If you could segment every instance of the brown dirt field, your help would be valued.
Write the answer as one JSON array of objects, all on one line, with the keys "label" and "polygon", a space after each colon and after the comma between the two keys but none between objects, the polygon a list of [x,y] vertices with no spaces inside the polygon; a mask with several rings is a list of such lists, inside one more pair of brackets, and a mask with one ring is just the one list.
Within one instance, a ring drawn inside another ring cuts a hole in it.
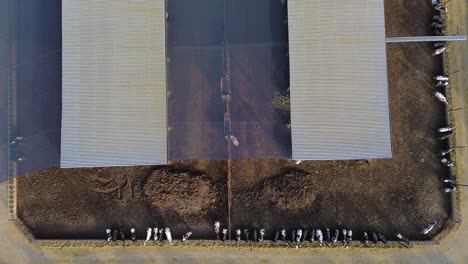
[{"label": "brown dirt field", "polygon": [[[147,226],[170,226],[173,233],[178,236],[190,229],[203,238],[211,231],[212,219],[227,219],[225,174],[226,162],[209,162],[195,161],[188,162],[174,163],[170,166],[156,167],[136,167],[81,169],[49,169],[40,171],[18,178],[18,195],[21,197],[18,202],[19,216],[38,238],[96,238],[108,226],[137,227],[139,237],[143,237]],[[118,189],[113,190],[121,185],[121,196]]]},{"label": "brown dirt field", "polygon": [[[445,124],[444,115],[444,106],[430,96],[434,90],[430,76],[441,72],[441,58],[430,56],[431,50],[429,44],[389,44],[387,49],[393,150],[393,159],[372,160],[368,163],[357,161],[309,161],[296,165],[289,160],[274,159],[238,160],[232,162],[233,207],[231,211],[233,227],[266,227],[270,239],[275,228],[348,227],[354,229],[357,240],[361,231],[377,230],[391,239],[396,231],[402,232],[412,239],[428,239],[417,234],[422,226],[436,219],[439,223],[431,235],[438,233],[449,216],[449,196],[442,192],[443,185],[440,179],[446,177],[448,171],[438,162],[436,153],[445,146],[433,138],[434,129]],[[39,238],[104,238],[104,229],[109,226],[137,227],[139,236],[143,238],[145,227],[152,225],[169,225],[177,238],[188,229],[194,230],[194,238],[213,238],[212,223],[219,218],[225,226],[227,222],[227,161],[184,161],[156,167],[76,169],[48,169],[29,174],[18,178],[18,215]],[[393,1],[387,0],[386,4],[387,36],[423,35],[429,33],[428,22],[433,14],[427,0]]]}]

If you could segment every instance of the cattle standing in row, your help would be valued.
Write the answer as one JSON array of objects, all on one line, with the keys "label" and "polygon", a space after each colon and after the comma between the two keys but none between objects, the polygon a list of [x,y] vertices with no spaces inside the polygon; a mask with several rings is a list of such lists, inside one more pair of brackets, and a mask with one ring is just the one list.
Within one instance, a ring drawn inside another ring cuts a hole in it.
[{"label": "cattle standing in row", "polygon": [[264,240],[265,230],[264,228],[261,228],[259,232],[259,242],[262,242]]},{"label": "cattle standing in row", "polygon": [[273,242],[276,243],[278,241],[280,232],[278,231],[280,230],[277,230],[274,235]]},{"label": "cattle standing in row", "polygon": [[445,25],[441,23],[437,22],[432,22],[431,24],[431,28],[432,27],[436,29],[441,29],[445,28]]},{"label": "cattle standing in row", "polygon": [[118,238],[119,231],[120,230],[116,229],[113,231],[112,240],[114,242],[116,242]]},{"label": "cattle standing in row", "polygon": [[379,240],[378,241],[378,237],[376,233],[376,232],[373,231],[372,235],[373,243],[376,244],[377,244]]},{"label": "cattle standing in row", "polygon": [[159,241],[162,241],[163,239],[163,229],[161,226],[158,230],[158,237]]},{"label": "cattle standing in row", "polygon": [[323,244],[323,234],[321,230],[319,229],[316,230],[317,241],[318,241],[320,246],[324,245]]},{"label": "cattle standing in row", "polygon": [[[154,242],[157,242],[159,238],[160,228],[154,227],[153,230],[154,235],[153,238]],[[161,235],[161,240],[162,238],[162,233]]]},{"label": "cattle standing in row", "polygon": [[437,48],[442,47],[447,45],[447,42],[437,42],[434,44],[434,48]]},{"label": "cattle standing in row", "polygon": [[125,234],[123,230],[120,230],[120,236],[124,246],[125,248],[125,242],[126,238],[125,240]]},{"label": "cattle standing in row", "polygon": [[146,236],[146,241],[145,239],[144,244],[145,246],[147,242],[151,239],[152,229],[153,228],[149,227],[148,226]]},{"label": "cattle standing in row", "polygon": [[448,139],[452,134],[453,136],[453,131],[449,132],[446,132],[441,134],[437,136],[437,139],[442,140]]},{"label": "cattle standing in row", "polygon": [[437,29],[434,29],[433,31],[433,35],[438,36],[444,36],[444,34],[441,30]]},{"label": "cattle standing in row", "polygon": [[236,232],[236,239],[237,245],[239,245],[241,238],[241,231],[240,229],[236,229],[235,234]]},{"label": "cattle standing in row", "polygon": [[189,239],[192,234],[191,230],[190,232],[189,230],[187,233],[183,235],[182,240],[184,242]]},{"label": "cattle standing in row", "polygon": [[444,192],[447,193],[453,192],[457,190],[457,186],[452,184],[452,185],[449,186],[444,188]]},{"label": "cattle standing in row", "polygon": [[443,94],[439,92],[435,92],[434,95],[438,100],[446,104],[447,106],[448,104],[448,102],[446,98]]},{"label": "cattle standing in row", "polygon": [[253,241],[256,242],[257,242],[258,238],[257,231],[257,229],[254,229],[253,232]]},{"label": "cattle standing in row", "polygon": [[439,81],[436,83],[436,87],[446,87],[450,84],[449,81]]},{"label": "cattle standing in row", "polygon": [[170,228],[166,227],[164,231],[165,231],[165,234],[166,238],[171,245],[172,243],[172,237],[171,233]]},{"label": "cattle standing in row", "polygon": [[[106,231],[107,241],[109,242],[111,241],[116,242],[120,234],[120,237],[123,242],[123,243],[125,247],[125,242],[126,238],[125,237],[125,233],[123,229],[116,229],[112,231],[110,228],[107,228]],[[134,233],[134,229],[132,228],[133,231]],[[132,238],[133,240],[133,237]],[[136,240],[136,237],[135,238]]]},{"label": "cattle standing in row", "polygon": [[436,15],[434,15],[432,20],[435,22],[437,22],[443,24],[444,22],[444,21],[440,16]]},{"label": "cattle standing in row", "polygon": [[379,233],[378,236],[379,240],[383,242],[383,244],[388,244],[388,242],[384,236],[384,235]]},{"label": "cattle standing in row", "polygon": [[442,133],[454,131],[455,128],[453,127],[440,127],[442,128],[438,128],[437,131],[440,133]]},{"label": "cattle standing in row", "polygon": [[216,239],[219,240],[220,240],[219,234],[220,230],[220,223],[219,221],[215,221],[214,224],[214,230],[216,235]]},{"label": "cattle standing in row", "polygon": [[249,242],[249,233],[248,229],[244,229],[245,241],[248,242]]},{"label": "cattle standing in row", "polygon": [[305,229],[302,237],[301,242],[304,242],[306,239],[308,235],[308,231],[309,230]]},{"label": "cattle standing in row", "polygon": [[422,228],[421,232],[423,235],[427,235],[434,227],[436,224],[435,220],[434,222],[427,225]]},{"label": "cattle standing in row", "polygon": [[438,75],[434,77],[434,80],[439,81],[449,81],[449,77],[447,76],[442,75]]},{"label": "cattle standing in row", "polygon": [[10,145],[13,146],[19,146],[23,145],[23,143],[24,137],[18,136],[14,139],[14,140],[10,142]]},{"label": "cattle standing in row", "polygon": [[348,233],[347,244],[348,246],[351,245],[352,241],[352,237],[353,233],[351,229],[348,229]]},{"label": "cattle standing in row", "polygon": [[131,241],[134,242],[136,241],[136,232],[135,228],[131,228],[130,230],[131,236]]},{"label": "cattle standing in row", "polygon": [[316,236],[316,232],[315,229],[312,229],[311,232],[310,242],[314,242]]},{"label": "cattle standing in row", "polygon": [[344,248],[348,248],[351,243],[352,239],[352,231],[351,229],[347,230],[348,229],[343,229],[342,232],[343,236],[342,247]]},{"label": "cattle standing in row", "polygon": [[229,229],[223,228],[222,233],[222,241],[225,242],[227,240],[228,230]]},{"label": "cattle standing in row", "polygon": [[439,157],[443,157],[451,153],[452,152],[456,151],[457,148],[464,148],[464,146],[460,146],[458,147],[448,148],[450,149],[446,150],[441,151],[439,155],[441,156]]},{"label": "cattle standing in row", "polygon": [[436,48],[432,54],[434,56],[440,55],[441,54],[447,50],[447,46],[443,46],[443,47]]},{"label": "cattle standing in row", "polygon": [[453,148],[449,148],[451,149],[441,151],[439,155],[441,156],[439,157],[443,157],[449,154],[455,150]]},{"label": "cattle standing in row", "polygon": [[442,180],[444,181],[442,182],[447,183],[454,183],[456,180],[453,178],[447,178]]},{"label": "cattle standing in row", "polygon": [[302,233],[302,229],[298,229],[296,232],[295,242],[298,243],[302,242],[301,241]]},{"label": "cattle standing in row", "polygon": [[441,4],[436,4],[435,6],[434,4],[434,9],[438,11],[445,12],[447,12],[448,11],[446,6],[445,6]]},{"label": "cattle standing in row", "polygon": [[108,228],[107,230],[106,228],[107,240],[109,243],[112,239],[112,233],[111,229]]},{"label": "cattle standing in row", "polygon": [[363,242],[366,246],[367,245],[369,240],[367,232],[364,232],[363,237]]},{"label": "cattle standing in row", "polygon": [[411,243],[410,242],[408,238],[404,236],[400,233],[397,233],[396,236],[398,239],[406,243],[407,244]]},{"label": "cattle standing in row", "polygon": [[434,8],[436,11],[440,11],[447,12],[447,8],[438,1],[440,0],[432,0],[432,4]]},{"label": "cattle standing in row", "polygon": [[339,234],[339,230],[337,229],[335,229],[334,236],[331,238],[333,246],[334,244],[335,246],[338,240]]},{"label": "cattle standing in row", "polygon": [[446,158],[442,158],[440,161],[445,165],[448,167],[454,167],[454,163],[449,160]]},{"label": "cattle standing in row", "polygon": [[343,229],[342,232],[343,238],[342,242],[343,246],[345,245],[346,241],[347,234],[347,230],[345,229]]}]

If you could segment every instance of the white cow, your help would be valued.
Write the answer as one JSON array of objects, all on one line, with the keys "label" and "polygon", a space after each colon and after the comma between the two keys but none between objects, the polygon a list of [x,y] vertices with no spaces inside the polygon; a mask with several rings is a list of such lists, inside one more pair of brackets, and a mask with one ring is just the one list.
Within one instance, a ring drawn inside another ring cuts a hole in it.
[{"label": "white cow", "polygon": [[435,80],[440,81],[449,81],[449,77],[447,76],[442,75],[438,75],[434,77]]},{"label": "white cow", "polygon": [[444,192],[447,193],[453,192],[453,191],[457,190],[457,186],[453,185],[452,186],[444,188]]},{"label": "white cow", "polygon": [[448,101],[447,101],[445,96],[441,93],[439,92],[435,92],[434,95],[438,100],[448,105]]},{"label": "white cow", "polygon": [[438,81],[436,85],[436,87],[445,87],[449,85],[449,82],[447,81]]},{"label": "white cow", "polygon": [[439,128],[438,131],[438,132],[443,133],[452,131],[456,128],[450,127],[441,127],[443,128]]},{"label": "white cow", "polygon": [[167,239],[170,244],[172,244],[172,237],[171,233],[170,228],[166,227],[165,230],[165,234]]},{"label": "white cow", "polygon": [[316,232],[316,236],[320,246],[324,245],[323,244],[323,234],[321,230],[322,229],[317,229]]},{"label": "white cow", "polygon": [[152,229],[153,228],[148,227],[147,230],[146,241],[145,239],[144,244],[145,246],[147,242],[151,239]]},{"label": "white cow", "polygon": [[184,235],[183,236],[182,241],[186,241],[192,234],[192,232],[190,231],[188,232]]},{"label": "white cow", "polygon": [[106,229],[107,239],[108,242],[110,242],[112,238],[111,229],[107,228],[109,229]]},{"label": "white cow", "polygon": [[433,53],[431,54],[434,56],[439,55],[446,51],[448,49],[446,48],[448,47],[445,46],[435,49]]}]

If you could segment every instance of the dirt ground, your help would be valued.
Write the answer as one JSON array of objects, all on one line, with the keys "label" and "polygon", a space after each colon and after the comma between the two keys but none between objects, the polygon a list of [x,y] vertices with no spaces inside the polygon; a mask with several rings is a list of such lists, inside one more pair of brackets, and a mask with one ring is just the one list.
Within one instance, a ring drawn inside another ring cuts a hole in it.
[{"label": "dirt ground", "polygon": [[121,227],[135,226],[139,236],[143,237],[147,226],[170,226],[175,236],[180,236],[189,229],[203,238],[209,238],[208,234],[211,229],[212,219],[227,219],[225,174],[226,167],[224,162],[206,162],[192,161],[161,167],[138,167],[83,169],[48,169],[18,178],[18,195],[23,197],[18,202],[19,216],[36,234],[38,238],[96,238],[106,226]]},{"label": "dirt ground", "polygon": [[[265,227],[269,239],[276,228],[346,227],[354,229],[357,240],[362,231],[378,231],[391,239],[397,230],[414,239],[428,239],[419,235],[420,227],[434,220],[439,222],[431,236],[439,232],[449,216],[449,196],[442,192],[443,185],[440,179],[447,176],[447,170],[438,162],[436,153],[445,146],[433,137],[434,128],[445,125],[444,106],[430,96],[434,90],[430,76],[441,72],[441,58],[430,56],[431,50],[429,44],[389,44],[387,48],[393,151],[393,159],[363,161],[308,161],[298,165],[283,159],[236,160],[232,162],[232,201],[231,218],[233,228]],[[141,239],[147,226],[170,226],[176,238],[190,228],[194,238],[213,238],[212,223],[219,219],[225,227],[227,220],[227,161],[183,161],[164,166],[152,167],[76,169],[47,169],[26,175],[18,178],[18,215],[38,238],[103,238],[106,226],[136,227]],[[386,36],[429,35],[428,23],[433,14],[427,0],[386,1]],[[201,115],[209,118],[196,121],[217,122],[221,116],[208,111],[205,103],[195,100],[179,109],[192,113],[191,119]],[[219,136],[217,131],[209,135],[201,129],[191,135],[209,141],[211,136]],[[182,79],[183,85],[206,87],[206,79],[200,78],[194,84]],[[187,64],[187,71],[203,73],[205,63],[198,68]],[[197,154],[197,145],[189,145],[187,151]],[[176,106],[183,106],[183,100],[179,102],[178,97],[171,102]],[[183,145],[191,142],[182,134],[179,139],[185,141]],[[171,85],[171,97],[179,91]],[[184,134],[183,127],[174,130]],[[185,94],[186,98],[193,98],[194,94]],[[186,149],[177,149],[182,156]],[[212,23],[201,19],[197,23]],[[205,93],[214,95],[213,90]]]},{"label": "dirt ground", "polygon": [[[167,2],[168,17],[167,26],[169,92],[168,103],[168,120],[169,125],[168,148],[170,160],[200,159],[209,160],[226,160],[228,156],[227,144],[224,138],[228,133],[237,137],[241,145],[230,153],[230,159],[263,158],[291,158],[291,140],[289,124],[290,115],[277,107],[277,94],[288,94],[289,80],[287,18],[287,6],[280,1],[262,0],[253,1],[245,0],[226,0],[220,1],[200,0],[194,1],[172,0]],[[225,122],[230,123],[232,133],[226,132]],[[228,108],[223,98],[226,94],[230,98]]]}]

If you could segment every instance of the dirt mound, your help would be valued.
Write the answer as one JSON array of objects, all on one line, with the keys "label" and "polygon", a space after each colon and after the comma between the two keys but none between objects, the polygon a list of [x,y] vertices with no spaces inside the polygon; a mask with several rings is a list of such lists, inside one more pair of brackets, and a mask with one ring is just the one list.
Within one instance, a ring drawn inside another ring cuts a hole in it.
[{"label": "dirt mound", "polygon": [[179,171],[168,168],[155,170],[149,174],[144,184],[143,191],[144,197],[150,207],[156,208],[163,212],[173,211],[188,218],[195,215],[199,216],[206,215],[209,210],[215,208],[217,200],[224,188],[210,179],[206,174],[192,171]]},{"label": "dirt mound", "polygon": [[264,184],[264,194],[266,197],[270,197],[270,203],[279,209],[298,209],[310,206],[315,201],[317,194],[316,192],[309,192],[302,186],[310,186],[313,179],[311,175],[301,171],[292,170],[285,174],[266,181]]},{"label": "dirt mound", "polygon": [[247,191],[241,190],[236,190],[235,192],[240,194],[235,196],[241,198],[235,203],[240,204],[249,204],[254,200],[267,202],[260,207],[266,207],[275,210],[286,210],[284,209],[294,210],[309,207],[313,204],[317,197],[317,193],[315,188],[307,188],[307,186],[314,186],[314,176],[302,171],[296,170],[290,170],[273,177],[266,179]]}]

